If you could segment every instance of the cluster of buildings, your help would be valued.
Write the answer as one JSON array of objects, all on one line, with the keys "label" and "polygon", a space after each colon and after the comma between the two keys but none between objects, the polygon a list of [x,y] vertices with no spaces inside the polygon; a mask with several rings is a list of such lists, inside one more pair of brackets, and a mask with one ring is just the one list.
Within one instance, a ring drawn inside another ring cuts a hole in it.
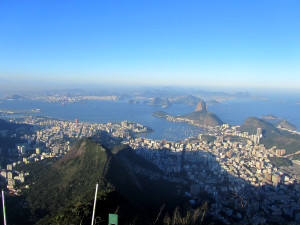
[{"label": "cluster of buildings", "polygon": [[262,135],[261,129],[258,129],[256,135],[250,135],[246,133],[239,132],[236,128],[223,125],[217,129],[211,130],[212,136],[217,138],[213,141],[208,142],[203,135],[199,135],[196,141],[195,138],[181,142],[176,142],[158,141],[142,138],[134,139],[124,142],[131,146],[137,153],[155,164],[165,172],[166,179],[176,182],[184,183],[190,185],[189,193],[186,193],[190,198],[191,203],[202,202],[206,197],[202,195],[205,193],[213,199],[210,210],[212,216],[226,224],[230,224],[236,221],[254,224],[267,224],[275,221],[284,224],[288,221],[300,221],[300,181],[279,169],[270,163],[269,157],[280,156],[285,153],[285,150],[276,148],[266,149],[259,141]]},{"label": "cluster of buildings", "polygon": [[[200,135],[177,142],[172,142],[164,140],[153,140],[135,136],[135,134],[150,132],[150,128],[126,121],[119,123],[108,123],[104,124],[86,123],[75,121],[65,121],[47,118],[27,117],[21,122],[32,125],[32,134],[23,136],[24,143],[17,144],[15,149],[10,149],[8,153],[16,156],[13,161],[9,162],[6,167],[1,169],[0,174],[3,182],[11,193],[17,194],[21,191],[18,184],[23,184],[28,174],[14,170],[15,166],[22,163],[28,163],[51,157],[61,157],[69,150],[72,142],[78,139],[92,135],[99,130],[106,131],[115,137],[122,139],[124,144],[130,145],[135,152],[158,166],[165,173],[165,179],[177,183],[178,193],[187,195],[192,205],[206,201],[210,203],[209,214],[226,224],[238,223],[267,224],[274,221],[285,224],[288,220],[292,224],[300,221],[300,181],[271,164],[269,158],[285,154],[285,150],[273,148],[267,149],[259,142],[263,132],[259,128],[254,136],[244,132],[240,132],[237,127],[233,127],[226,124],[209,129],[206,135]],[[189,190],[183,188],[189,185]],[[1,131],[2,136],[7,132]]]},{"label": "cluster of buildings", "polygon": [[52,103],[71,103],[80,102],[84,102],[87,100],[103,100],[107,101],[107,100],[111,101],[115,101],[119,99],[121,97],[115,96],[72,96],[74,97],[66,96],[36,96],[31,98],[34,100],[39,100]]}]

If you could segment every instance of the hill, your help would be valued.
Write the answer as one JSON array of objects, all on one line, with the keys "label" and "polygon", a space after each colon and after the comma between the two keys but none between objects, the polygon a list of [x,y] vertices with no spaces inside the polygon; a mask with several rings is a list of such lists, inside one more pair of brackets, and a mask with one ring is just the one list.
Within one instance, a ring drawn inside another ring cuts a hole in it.
[{"label": "hill", "polygon": [[200,100],[199,98],[192,95],[187,95],[189,96],[183,96],[177,97],[173,99],[170,100],[172,103],[179,104],[196,105]]},{"label": "hill", "polygon": [[176,117],[179,118],[183,118],[187,119],[192,120],[196,123],[198,123],[201,125],[211,126],[212,127],[222,125],[223,123],[214,113],[205,111],[196,111],[198,112],[193,112],[189,114]]},{"label": "hill", "polygon": [[200,100],[197,105],[195,110],[196,111],[189,114],[184,115],[176,117],[179,118],[184,119],[188,119],[193,121],[198,124],[203,125],[215,127],[214,126],[222,125],[223,123],[214,113],[210,112],[207,111],[207,107],[206,103],[202,100]]},{"label": "hill", "polygon": [[11,122],[5,121],[7,120],[0,119],[0,130],[7,130],[8,134],[9,135],[15,133],[30,133],[32,126],[27,124],[18,124]]},{"label": "hill", "polygon": [[260,128],[262,129],[263,135],[265,137],[277,135],[280,135],[280,130],[273,126],[272,124],[261,119],[259,119],[255,117],[250,117],[246,119],[242,125],[239,130],[243,132],[247,132],[251,134],[255,134],[257,133],[257,129]]},{"label": "hill", "polygon": [[[102,201],[111,197],[117,198],[120,205],[126,205],[126,208],[132,208],[132,215],[138,215],[141,209],[150,212],[154,209],[158,209],[165,202],[170,202],[177,196],[175,187],[172,183],[162,180],[162,173],[158,168],[138,155],[127,145],[115,145],[111,143],[118,143],[112,139],[103,142],[110,143],[110,146],[104,146],[98,138],[105,136],[109,139],[108,135],[103,134],[83,139],[74,144],[71,150],[63,157],[57,161],[43,161],[26,165],[19,169],[30,172],[30,178],[28,182],[32,185],[25,193],[26,203],[32,214],[32,219],[39,224],[46,224],[50,221],[55,221],[56,216],[66,211],[68,208],[80,205],[85,208],[90,208],[89,203],[92,202],[96,182],[99,182],[99,194],[98,198]],[[116,210],[117,206],[111,204],[110,212],[112,213]]]},{"label": "hill", "polygon": [[240,131],[244,132],[248,132],[251,134],[256,134],[257,130],[257,128],[261,128],[263,136],[261,141],[260,143],[265,145],[268,148],[275,146],[279,149],[286,149],[288,155],[296,152],[300,150],[300,135],[296,134],[293,134],[287,131],[281,130],[277,128],[272,124],[260,119],[254,117],[250,117],[245,120],[245,121],[240,128]]}]

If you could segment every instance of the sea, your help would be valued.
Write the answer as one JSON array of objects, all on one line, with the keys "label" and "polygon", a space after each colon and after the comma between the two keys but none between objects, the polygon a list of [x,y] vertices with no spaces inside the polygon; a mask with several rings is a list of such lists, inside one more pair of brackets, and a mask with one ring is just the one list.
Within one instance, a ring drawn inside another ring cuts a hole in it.
[{"label": "sea", "polygon": [[[197,127],[184,123],[178,123],[165,120],[161,118],[153,117],[152,112],[162,110],[173,116],[181,115],[190,113],[195,110],[196,105],[172,104],[170,107],[163,109],[159,106],[153,106],[142,104],[130,104],[126,101],[108,101],[90,100],[85,102],[69,103],[63,105],[59,103],[52,103],[35,100],[0,100],[0,110],[4,110],[25,111],[35,109],[40,109],[40,113],[25,114],[27,115],[44,116],[63,120],[74,121],[77,119],[83,122],[100,123],[128,121],[142,124],[155,130],[145,136],[155,140],[160,140],[165,139],[169,141],[174,141],[183,140],[188,137],[196,136],[205,132],[205,129]],[[266,115],[273,115],[279,118],[285,119],[294,124],[300,132],[300,103],[300,98],[289,97],[289,98],[272,97],[264,100],[252,99],[227,100],[215,105],[208,105],[208,111],[214,112],[222,121],[231,125],[241,125],[249,116],[260,117]],[[25,116],[22,114],[16,114],[13,116]]]}]

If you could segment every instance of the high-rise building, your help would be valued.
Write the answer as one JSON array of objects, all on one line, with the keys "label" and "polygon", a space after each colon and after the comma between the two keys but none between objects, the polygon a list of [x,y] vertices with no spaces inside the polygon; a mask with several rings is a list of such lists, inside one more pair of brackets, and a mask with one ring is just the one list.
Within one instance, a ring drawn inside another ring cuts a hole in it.
[{"label": "high-rise building", "polygon": [[262,135],[262,128],[257,128],[257,136],[261,137]]}]

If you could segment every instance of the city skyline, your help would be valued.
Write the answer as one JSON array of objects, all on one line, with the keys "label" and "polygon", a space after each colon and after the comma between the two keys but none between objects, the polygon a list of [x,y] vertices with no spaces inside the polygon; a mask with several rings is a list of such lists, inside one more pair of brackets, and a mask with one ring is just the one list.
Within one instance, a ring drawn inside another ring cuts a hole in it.
[{"label": "city skyline", "polygon": [[300,57],[299,32],[300,18],[299,12],[300,3],[296,1],[283,2],[279,1],[225,1],[205,2],[191,1],[187,2],[175,1],[115,1],[88,2],[78,1],[32,1],[20,2],[2,1],[0,8],[0,80],[11,82],[71,83],[78,84],[157,85],[172,85],[229,88],[285,89],[290,91],[299,89],[300,78],[299,65]]}]

